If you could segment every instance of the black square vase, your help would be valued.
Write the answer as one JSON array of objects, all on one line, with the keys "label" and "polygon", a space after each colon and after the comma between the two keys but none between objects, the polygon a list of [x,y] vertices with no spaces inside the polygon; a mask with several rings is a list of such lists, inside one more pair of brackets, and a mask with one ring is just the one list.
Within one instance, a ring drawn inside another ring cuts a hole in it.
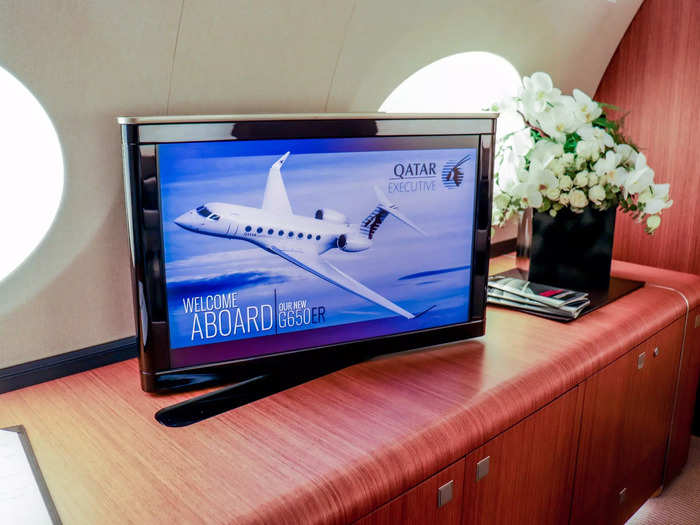
[{"label": "black square vase", "polygon": [[530,248],[529,281],[582,291],[605,290],[609,287],[616,212],[616,208],[600,211],[587,207],[582,213],[578,214],[566,209],[561,210],[555,218],[546,213],[534,212],[532,218],[532,236]]}]

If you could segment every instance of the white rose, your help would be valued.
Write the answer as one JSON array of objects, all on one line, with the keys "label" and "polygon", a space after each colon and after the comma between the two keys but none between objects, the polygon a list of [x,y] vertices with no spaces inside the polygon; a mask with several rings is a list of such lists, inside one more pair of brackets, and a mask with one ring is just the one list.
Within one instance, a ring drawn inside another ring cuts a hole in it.
[{"label": "white rose", "polygon": [[579,187],[583,187],[587,186],[588,182],[589,173],[586,171],[581,171],[576,174],[576,175],[573,182],[575,186]]},{"label": "white rose", "polygon": [[549,164],[548,169],[554,173],[554,175],[559,177],[564,175],[565,170],[565,166],[561,159],[555,159]]},{"label": "white rose", "polygon": [[559,203],[563,205],[564,206],[568,206],[570,202],[570,197],[569,193],[561,193],[559,199]]},{"label": "white rose", "polygon": [[652,215],[648,217],[647,216],[646,222],[648,233],[651,233],[659,227],[661,222],[661,217],[658,215]]},{"label": "white rose", "polygon": [[565,153],[561,158],[561,162],[567,167],[573,166],[575,161],[575,157],[573,153]]},{"label": "white rose", "polygon": [[592,187],[596,185],[598,182],[598,178],[595,173],[590,173],[588,177],[588,186]]},{"label": "white rose", "polygon": [[551,188],[546,191],[545,196],[551,200],[553,201],[557,201],[558,200],[560,195],[560,191],[559,188]]},{"label": "white rose", "polygon": [[493,204],[495,209],[500,210],[504,210],[509,205],[510,201],[510,197],[504,193],[500,193],[494,197]]},{"label": "white rose", "polygon": [[583,208],[588,204],[588,200],[585,193],[582,191],[578,189],[571,191],[569,195],[570,199],[570,203],[572,207],[579,208]]},{"label": "white rose", "polygon": [[566,191],[570,190],[573,184],[571,177],[565,175],[559,178],[559,186],[561,190]]},{"label": "white rose", "polygon": [[600,204],[605,198],[606,193],[604,188],[600,185],[595,185],[589,189],[588,194],[588,198],[596,204]]},{"label": "white rose", "polygon": [[580,155],[579,155],[575,157],[573,168],[578,171],[580,170],[586,166],[587,160],[586,158]]}]

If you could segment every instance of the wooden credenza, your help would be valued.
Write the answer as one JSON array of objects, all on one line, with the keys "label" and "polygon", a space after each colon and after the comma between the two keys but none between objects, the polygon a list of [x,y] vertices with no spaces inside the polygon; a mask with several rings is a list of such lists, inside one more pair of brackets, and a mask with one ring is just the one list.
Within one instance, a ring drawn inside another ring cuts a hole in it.
[{"label": "wooden credenza", "polygon": [[[387,523],[429,523],[464,525],[507,524],[622,524],[662,485],[683,332],[684,320],[679,319],[563,395],[489,441],[447,469],[359,521],[360,525],[377,525]],[[453,481],[462,494],[448,505],[437,507],[438,486]]]},{"label": "wooden credenza", "polygon": [[[65,523],[212,523],[507,524],[622,523],[650,496],[679,473],[686,459],[700,359],[700,277],[616,262],[614,274],[647,281],[649,285],[569,325],[490,307],[486,337],[423,351],[390,356],[357,365],[189,427],[174,429],[157,425],[153,412],[193,394],[154,396],[141,393],[134,360],[0,395],[0,427],[24,423],[58,509]],[[499,271],[513,262],[507,257],[494,261]]]}]

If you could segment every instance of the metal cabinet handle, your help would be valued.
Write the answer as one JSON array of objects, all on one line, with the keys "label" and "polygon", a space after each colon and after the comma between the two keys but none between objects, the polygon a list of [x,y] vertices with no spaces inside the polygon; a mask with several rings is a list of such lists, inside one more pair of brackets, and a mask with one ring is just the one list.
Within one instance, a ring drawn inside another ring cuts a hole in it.
[{"label": "metal cabinet handle", "polygon": [[453,499],[454,487],[454,479],[449,481],[438,488],[438,508],[442,507],[448,503]]},{"label": "metal cabinet handle", "polygon": [[627,498],[627,489],[626,487],[619,491],[618,495],[620,504],[624,503]]},{"label": "metal cabinet handle", "polygon": [[643,353],[639,354],[637,361],[637,367],[638,369],[642,369],[644,366],[646,358],[646,352],[641,352]]},{"label": "metal cabinet handle", "polygon": [[653,351],[653,355],[654,357],[658,357],[660,355],[660,351],[659,347],[655,347]]},{"label": "metal cabinet handle", "polygon": [[476,480],[477,482],[484,478],[489,472],[490,464],[490,456],[488,456],[476,463]]}]

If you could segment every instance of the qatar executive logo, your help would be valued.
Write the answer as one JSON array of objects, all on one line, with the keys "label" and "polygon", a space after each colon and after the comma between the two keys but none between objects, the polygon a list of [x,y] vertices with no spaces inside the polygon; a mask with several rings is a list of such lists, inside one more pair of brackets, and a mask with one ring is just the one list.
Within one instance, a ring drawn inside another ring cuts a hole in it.
[{"label": "qatar executive logo", "polygon": [[454,189],[460,186],[463,182],[464,178],[464,174],[461,168],[461,166],[472,158],[471,154],[469,154],[457,161],[449,161],[443,166],[441,178],[445,187],[449,189]]}]

